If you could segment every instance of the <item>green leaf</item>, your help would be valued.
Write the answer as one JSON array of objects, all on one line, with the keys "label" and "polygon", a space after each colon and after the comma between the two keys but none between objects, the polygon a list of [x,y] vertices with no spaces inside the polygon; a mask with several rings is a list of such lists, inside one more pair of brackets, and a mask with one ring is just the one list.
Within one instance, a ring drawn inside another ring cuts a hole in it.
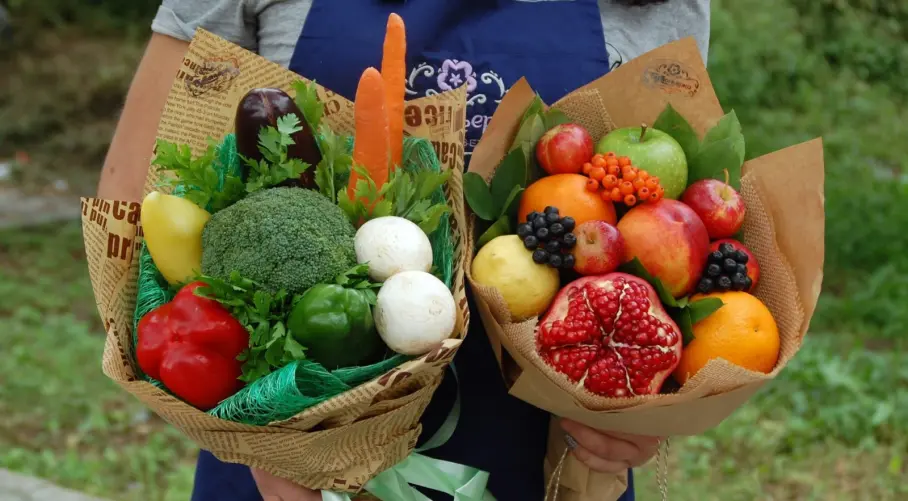
[{"label": "green leaf", "polygon": [[481,176],[472,172],[468,172],[463,175],[464,195],[467,203],[471,210],[479,217],[484,220],[491,221],[495,218],[495,206],[490,189]]},{"label": "green leaf", "polygon": [[699,139],[697,134],[687,120],[674,109],[669,103],[652,126],[652,127],[668,134],[680,144],[689,162],[698,152],[700,146]]},{"label": "green leaf", "polygon": [[536,93],[532,101],[525,111],[521,121],[522,124],[526,122],[534,117],[544,113],[545,104],[542,100],[540,95]]},{"label": "green leaf", "polygon": [[685,309],[689,310],[691,324],[693,325],[703,320],[723,306],[724,306],[724,302],[718,298],[713,297],[709,298],[703,298],[689,303]]},{"label": "green leaf", "polygon": [[437,173],[427,170],[422,170],[417,174],[417,178],[415,183],[418,188],[418,192],[416,196],[419,199],[425,199],[431,197],[437,189],[443,186],[451,177],[454,171],[447,169],[439,173]]},{"label": "green leaf", "polygon": [[632,260],[625,263],[621,266],[621,271],[642,278],[653,286],[659,296],[662,303],[667,306],[676,308],[680,305],[662,282],[657,278],[651,275],[646,269],[638,257],[634,257]]},{"label": "green leaf", "polygon": [[697,155],[689,162],[688,185],[703,179],[712,179],[725,180],[725,171],[728,171],[728,184],[736,189],[740,189],[741,168],[743,163],[740,158],[738,144],[743,145],[743,136],[721,139],[701,148]]},{"label": "green leaf", "polygon": [[571,119],[561,111],[556,109],[550,109],[544,113],[544,126],[546,130],[550,130],[556,126],[566,124],[571,122]]},{"label": "green leaf", "polygon": [[510,218],[506,216],[502,216],[497,219],[479,238],[477,242],[477,249],[482,247],[490,241],[499,236],[510,234],[511,232]]},{"label": "green leaf", "polygon": [[288,334],[285,338],[284,347],[284,351],[294,360],[302,360],[306,358],[305,349],[300,343],[296,341],[294,337]]},{"label": "green leaf", "polygon": [[520,186],[514,186],[502,206],[498,218],[507,216],[509,219],[515,216],[519,206],[520,196],[524,190],[524,188]]},{"label": "green leaf", "polygon": [[388,216],[392,215],[394,208],[393,203],[389,200],[385,199],[380,201],[376,203],[372,210],[371,218],[375,218]]},{"label": "green leaf", "polygon": [[526,158],[522,149],[518,148],[509,152],[502,161],[493,175],[490,185],[490,193],[492,198],[494,213],[500,215],[505,207],[509,197],[513,191],[515,187],[526,187],[528,180],[528,176]]},{"label": "green leaf", "polygon": [[418,224],[421,229],[428,235],[430,235],[438,228],[443,216],[450,212],[450,210],[448,206],[444,204],[438,204],[428,208]]},{"label": "green leaf", "polygon": [[684,347],[694,339],[692,324],[691,313],[689,308],[674,309],[672,316],[681,331],[682,337],[682,343]]},{"label": "green leaf", "polygon": [[527,119],[527,121],[522,124],[515,138],[515,145],[520,144],[526,144],[533,147],[547,130],[545,124],[541,115],[533,115]]},{"label": "green leaf", "polygon": [[308,83],[301,80],[296,80],[292,85],[295,91],[295,103],[302,113],[304,118],[313,130],[319,130],[324,109],[323,103],[318,99],[317,92],[317,87],[314,81]]},{"label": "green leaf", "polygon": [[[705,135],[701,146],[704,147],[727,138],[742,137],[743,140],[742,128],[734,110],[732,110],[721,118]],[[744,160],[744,145],[742,141],[739,153],[742,164]]]}]

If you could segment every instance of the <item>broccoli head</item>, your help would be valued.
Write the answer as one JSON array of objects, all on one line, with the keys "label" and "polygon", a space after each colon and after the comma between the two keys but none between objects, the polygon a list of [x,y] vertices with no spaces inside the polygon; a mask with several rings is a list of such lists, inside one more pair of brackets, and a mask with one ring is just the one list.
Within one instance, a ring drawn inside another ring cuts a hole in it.
[{"label": "broccoli head", "polygon": [[283,289],[292,294],[301,293],[319,283],[328,282],[357,264],[354,246],[355,230],[341,209],[318,192],[302,188],[278,187],[259,191],[214,214],[204,228],[202,239],[202,273],[227,280],[234,270],[245,278],[258,282],[266,289],[274,292]]}]

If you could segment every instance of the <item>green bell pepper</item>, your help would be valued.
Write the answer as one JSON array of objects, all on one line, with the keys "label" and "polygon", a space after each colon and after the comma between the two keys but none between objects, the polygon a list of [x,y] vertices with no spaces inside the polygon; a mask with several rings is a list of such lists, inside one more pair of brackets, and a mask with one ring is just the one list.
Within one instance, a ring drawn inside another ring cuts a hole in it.
[{"label": "green bell pepper", "polygon": [[369,290],[346,287],[338,284],[318,284],[307,290],[293,307],[288,320],[287,325],[294,338],[307,349],[307,357],[331,370],[338,368],[360,365],[381,353],[382,343],[375,326],[371,308],[373,293]]}]

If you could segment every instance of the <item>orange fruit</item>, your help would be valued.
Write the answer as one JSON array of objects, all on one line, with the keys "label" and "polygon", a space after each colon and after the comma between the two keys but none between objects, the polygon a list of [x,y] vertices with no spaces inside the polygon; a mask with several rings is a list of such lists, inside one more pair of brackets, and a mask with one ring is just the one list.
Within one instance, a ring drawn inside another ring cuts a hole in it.
[{"label": "orange fruit", "polygon": [[694,339],[683,349],[680,363],[674,373],[675,379],[682,385],[691,378],[712,359],[721,358],[731,363],[756,372],[768,373],[772,371],[778,361],[780,349],[780,337],[776,323],[767,307],[756,296],[743,292],[733,291],[698,295],[691,298],[692,302],[698,299],[712,297],[721,299],[724,305],[705,319],[693,325]]},{"label": "orange fruit", "polygon": [[526,187],[522,195],[518,211],[519,222],[525,221],[528,214],[533,211],[542,213],[547,206],[555,206],[563,218],[569,216],[574,219],[577,226],[587,221],[594,220],[602,220],[614,225],[617,220],[614,205],[609,201],[605,200],[596,192],[590,191],[586,188],[589,178],[579,174],[558,174],[544,177]]}]

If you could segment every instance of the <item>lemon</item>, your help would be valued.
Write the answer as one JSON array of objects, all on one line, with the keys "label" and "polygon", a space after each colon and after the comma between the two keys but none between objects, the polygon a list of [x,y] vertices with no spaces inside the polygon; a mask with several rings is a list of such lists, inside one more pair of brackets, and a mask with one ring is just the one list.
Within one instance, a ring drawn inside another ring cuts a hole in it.
[{"label": "lemon", "polygon": [[560,288],[560,280],[558,270],[548,266],[535,263],[532,258],[532,251],[526,249],[520,237],[516,235],[503,235],[495,238],[482,247],[473,260],[471,271],[474,280],[479,284],[497,289],[502,296],[514,321],[519,321],[537,316],[546,310]]}]

